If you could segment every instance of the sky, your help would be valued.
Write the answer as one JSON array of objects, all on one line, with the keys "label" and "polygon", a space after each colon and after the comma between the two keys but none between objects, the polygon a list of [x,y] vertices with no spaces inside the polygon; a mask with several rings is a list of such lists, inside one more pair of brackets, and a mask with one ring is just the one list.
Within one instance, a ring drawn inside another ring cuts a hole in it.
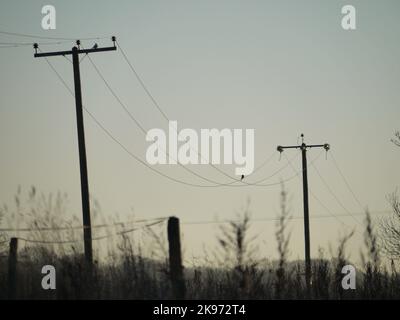
[{"label": "sky", "polygon": [[[376,220],[384,215],[374,213],[390,210],[387,195],[395,190],[400,180],[398,166],[399,150],[389,141],[399,127],[400,73],[398,36],[400,31],[400,5],[398,1],[355,0],[205,1],[40,1],[2,0],[0,6],[0,31],[28,34],[50,37],[79,39],[97,37],[102,39],[81,41],[85,47],[112,45],[110,36],[116,36],[119,44],[164,112],[178,123],[178,129],[227,128],[255,129],[255,166],[274,154],[274,158],[252,176],[246,178],[250,183],[267,177],[286,165],[286,156],[291,159],[295,170],[301,170],[301,159],[294,150],[286,150],[280,161],[276,146],[298,144],[300,134],[304,132],[306,144],[329,143],[332,147],[327,156],[319,150],[308,151],[308,158],[316,167],[335,196],[330,193],[313,167],[309,167],[309,189],[320,200],[310,197],[311,254],[316,258],[319,248],[337,244],[338,236],[355,228],[362,233],[362,212],[367,206]],[[280,181],[293,177],[293,168],[287,166],[266,182],[274,186],[199,188],[175,183],[158,175],[133,159],[112,140],[85,113],[85,128],[90,190],[91,197],[99,202],[103,214],[108,218],[127,220],[132,214],[143,219],[175,215],[181,219],[185,259],[201,256],[204,249],[215,246],[219,226],[215,224],[183,224],[187,222],[234,219],[249,199],[253,220],[251,232],[257,235],[263,256],[276,257],[275,222],[271,220],[279,214]],[[43,193],[62,191],[68,194],[70,215],[81,216],[79,164],[74,100],[43,58],[34,58],[32,46],[0,48],[0,147],[0,201],[10,204],[19,185],[26,191],[33,185]],[[87,58],[80,63],[84,106],[131,152],[144,160],[148,144],[143,134],[127,115],[101,80]],[[92,54],[91,57],[117,95],[144,128],[168,128],[168,124],[149,98],[118,51]],[[296,177],[284,183],[290,199],[291,216],[302,217],[302,180]],[[304,246],[302,219],[290,222],[292,259],[303,258]],[[209,184],[175,165],[163,165],[155,168],[173,178],[196,184]],[[48,58],[68,85],[73,88],[72,66],[66,57]],[[341,8],[348,3],[356,8],[357,30],[345,31],[341,26]],[[190,169],[202,176],[224,183],[231,181],[211,166],[191,164]],[[49,3],[56,8],[56,30],[43,30],[41,8]],[[359,233],[350,242],[351,257],[357,260],[362,243]],[[39,46],[42,51],[68,50],[75,44],[71,41],[56,45]],[[0,34],[0,42],[33,42],[34,39]],[[361,205],[357,202],[333,164],[332,154]],[[234,166],[219,165],[218,169],[234,176]]]}]

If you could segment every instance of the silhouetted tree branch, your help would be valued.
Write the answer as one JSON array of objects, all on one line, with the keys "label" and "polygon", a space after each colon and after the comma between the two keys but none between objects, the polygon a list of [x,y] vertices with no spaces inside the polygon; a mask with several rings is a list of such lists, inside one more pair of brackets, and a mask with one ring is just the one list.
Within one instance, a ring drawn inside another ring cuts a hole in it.
[{"label": "silhouetted tree branch", "polygon": [[396,131],[395,133],[395,137],[390,140],[395,144],[395,145],[400,147],[400,131]]},{"label": "silhouetted tree branch", "polygon": [[388,199],[392,207],[393,212],[392,216],[386,218],[382,220],[380,225],[383,236],[382,237],[382,242],[385,253],[389,256],[394,259],[400,259],[400,200],[396,190],[395,192],[389,195]]},{"label": "silhouetted tree branch", "polygon": [[[382,219],[380,224],[380,228],[382,233],[382,241],[383,249],[386,255],[393,259],[400,259],[400,201],[397,190],[388,196],[388,200],[391,205],[393,212],[392,216]],[[390,140],[397,146],[400,147],[400,131],[395,131],[395,137]]]}]

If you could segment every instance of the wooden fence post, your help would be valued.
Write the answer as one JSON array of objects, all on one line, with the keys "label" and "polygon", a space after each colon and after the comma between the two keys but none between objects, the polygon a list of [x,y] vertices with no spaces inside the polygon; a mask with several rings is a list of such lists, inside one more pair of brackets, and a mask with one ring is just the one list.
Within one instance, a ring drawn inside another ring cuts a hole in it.
[{"label": "wooden fence post", "polygon": [[10,241],[10,246],[8,264],[8,299],[10,300],[14,300],[16,299],[17,287],[17,258],[18,242],[18,238],[11,238]]},{"label": "wooden fence post", "polygon": [[168,220],[168,231],[169,253],[169,260],[170,274],[174,295],[176,299],[184,299],[186,291],[183,273],[183,269],[181,251],[180,234],[179,219],[175,217],[170,217]]}]

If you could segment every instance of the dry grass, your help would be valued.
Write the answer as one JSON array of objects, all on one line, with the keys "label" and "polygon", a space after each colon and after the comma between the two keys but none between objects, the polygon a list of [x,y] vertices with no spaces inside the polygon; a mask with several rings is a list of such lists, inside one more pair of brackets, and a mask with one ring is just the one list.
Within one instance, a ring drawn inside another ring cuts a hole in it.
[{"label": "dry grass", "polygon": [[[50,246],[37,244],[21,247],[18,258],[18,281],[17,296],[21,299],[173,299],[168,272],[168,263],[165,236],[160,229],[147,229],[139,239],[128,235],[118,237],[106,246],[103,252],[96,252],[96,261],[92,273],[88,272],[83,259],[81,244],[57,245]],[[185,268],[185,279],[187,290],[187,299],[305,299],[304,266],[303,261],[289,261],[290,235],[287,229],[287,223],[289,215],[286,192],[282,189],[281,198],[281,213],[276,226],[277,261],[269,261],[261,256],[257,247],[257,239],[249,236],[251,225],[251,217],[248,204],[243,210],[236,220],[221,228],[218,238],[218,245],[208,266],[193,266]],[[394,260],[388,270],[383,266],[379,245],[379,237],[375,230],[368,212],[366,216],[362,265],[357,270],[357,290],[343,290],[341,286],[342,275],[341,271],[343,266],[349,263],[346,253],[346,246],[353,233],[343,236],[331,258],[325,258],[322,248],[318,259],[312,260],[312,278],[311,299],[400,299],[400,280]],[[27,234],[31,239],[64,240],[81,238],[80,230],[69,229],[68,226],[77,225],[76,221],[63,219],[65,211],[65,196],[46,197],[37,195],[33,188],[29,194],[27,203],[21,200],[21,192],[17,193],[13,210],[4,205],[0,211],[0,225],[15,225],[14,221],[34,228],[49,226],[66,227],[67,231],[54,235],[41,231],[34,231]],[[57,272],[57,290],[43,290],[40,285],[42,277],[40,270],[44,264],[55,265]],[[7,243],[0,246],[0,283],[0,299],[7,299]],[[98,213],[96,218],[103,222],[107,221]],[[106,234],[116,232],[114,228],[102,232]],[[11,217],[7,223],[5,217]],[[2,234],[0,238],[10,235]]]}]

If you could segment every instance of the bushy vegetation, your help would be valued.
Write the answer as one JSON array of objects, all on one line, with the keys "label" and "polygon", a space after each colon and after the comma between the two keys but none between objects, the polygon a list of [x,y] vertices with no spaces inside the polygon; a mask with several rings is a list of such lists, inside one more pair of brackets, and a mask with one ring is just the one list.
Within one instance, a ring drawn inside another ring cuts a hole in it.
[{"label": "bushy vegetation", "polygon": [[[395,257],[391,254],[388,265],[382,262],[387,256],[381,257],[381,248],[385,243],[380,240],[381,232],[373,226],[370,216],[366,212],[362,264],[357,269],[356,290],[344,290],[341,283],[343,278],[342,267],[350,263],[346,254],[346,245],[354,233],[344,235],[328,259],[320,249],[320,256],[312,261],[312,281],[310,291],[306,288],[304,277],[304,263],[300,261],[289,261],[290,234],[287,229],[289,213],[286,203],[286,191],[281,192],[281,213],[276,225],[276,246],[279,259],[271,261],[260,256],[257,246],[257,238],[250,237],[249,231],[251,227],[250,208],[246,207],[236,220],[222,226],[217,238],[218,247],[209,256],[207,261],[201,265],[185,266],[186,299],[393,299],[400,299],[400,278],[396,269]],[[156,229],[151,227],[145,228],[141,236],[147,239],[143,242],[136,239],[128,233],[106,241],[104,252],[96,252],[96,259],[92,271],[88,269],[82,254],[82,242],[47,244],[34,243],[20,247],[18,253],[18,267],[17,298],[22,299],[173,299],[169,275],[168,258],[164,230],[165,225]],[[29,194],[27,203],[22,204],[20,191],[16,194],[14,210],[4,205],[0,212],[0,226],[11,225],[9,221],[16,221],[16,214],[22,219],[19,224],[38,230],[29,232],[27,236],[31,239],[59,242],[81,238],[81,231],[71,228],[79,221],[63,219],[66,199],[64,195],[46,197],[37,195],[33,187]],[[0,245],[0,299],[7,299],[8,253],[8,241]],[[41,266],[49,264],[55,266],[57,273],[57,290],[43,290],[41,286],[42,277]],[[42,227],[64,227],[62,232],[45,232]],[[0,241],[5,240],[10,234],[3,231]],[[114,230],[103,231],[106,235],[115,232]],[[98,220],[100,214],[94,213]],[[123,229],[127,226],[118,226]],[[142,243],[148,244],[145,248]]]}]

